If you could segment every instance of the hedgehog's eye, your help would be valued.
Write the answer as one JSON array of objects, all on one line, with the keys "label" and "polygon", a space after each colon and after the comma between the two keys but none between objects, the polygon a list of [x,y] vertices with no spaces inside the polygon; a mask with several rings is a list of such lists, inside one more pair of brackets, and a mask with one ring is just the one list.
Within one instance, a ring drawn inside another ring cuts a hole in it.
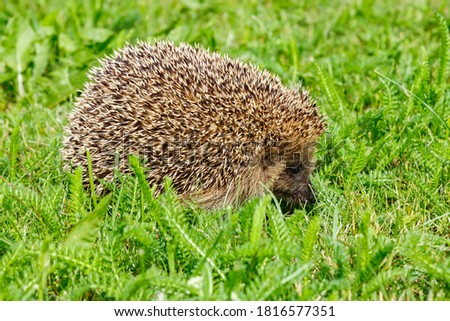
[{"label": "hedgehog's eye", "polygon": [[297,174],[301,172],[303,168],[302,164],[292,164],[294,165],[287,166],[286,169],[287,172],[293,174]]}]

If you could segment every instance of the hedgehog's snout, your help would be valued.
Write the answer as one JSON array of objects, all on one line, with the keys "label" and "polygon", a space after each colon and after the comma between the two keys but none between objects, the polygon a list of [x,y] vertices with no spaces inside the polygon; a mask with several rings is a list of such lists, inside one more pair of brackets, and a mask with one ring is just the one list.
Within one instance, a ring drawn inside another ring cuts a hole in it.
[{"label": "hedgehog's snout", "polygon": [[296,183],[293,184],[291,188],[292,188],[292,197],[293,201],[290,202],[296,205],[312,205],[316,203],[316,195],[314,187],[308,178],[306,183],[300,183],[301,186],[296,185]]},{"label": "hedgehog's snout", "polygon": [[306,164],[299,163],[295,164],[287,165],[285,169],[274,183],[272,190],[275,196],[290,206],[295,207],[314,204],[316,200],[314,188],[310,181],[310,175],[312,168]]}]

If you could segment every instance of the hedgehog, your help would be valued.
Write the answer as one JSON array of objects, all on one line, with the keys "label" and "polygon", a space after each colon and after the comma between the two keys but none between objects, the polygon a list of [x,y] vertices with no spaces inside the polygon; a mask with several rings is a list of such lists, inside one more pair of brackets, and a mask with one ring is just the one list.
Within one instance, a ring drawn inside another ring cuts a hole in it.
[{"label": "hedgehog", "polygon": [[200,47],[169,42],[139,42],[135,45],[129,45],[100,60],[100,66],[92,68],[88,75],[89,80],[76,101],[65,131],[62,155],[67,170],[80,166],[84,169],[84,183],[88,185],[87,170],[87,149],[91,157],[92,172],[98,193],[104,191],[101,182],[113,180],[115,170],[132,174],[128,160],[130,155],[137,155],[147,169],[146,176],[149,184],[156,187],[156,197],[164,190],[164,179],[169,178],[175,191],[181,200],[194,202],[205,208],[218,208],[239,205],[253,197],[260,196],[269,191],[284,204],[295,207],[313,203],[315,198],[309,177],[315,165],[314,153],[317,141],[326,128],[326,123],[307,90],[300,86],[290,88],[283,85],[279,77],[252,65]]}]

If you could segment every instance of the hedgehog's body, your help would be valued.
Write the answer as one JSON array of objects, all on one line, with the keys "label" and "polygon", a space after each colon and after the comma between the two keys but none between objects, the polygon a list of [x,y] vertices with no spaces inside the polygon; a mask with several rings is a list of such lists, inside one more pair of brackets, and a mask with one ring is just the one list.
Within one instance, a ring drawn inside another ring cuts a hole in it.
[{"label": "hedgehog's body", "polygon": [[73,166],[81,165],[87,174],[86,148],[90,151],[94,178],[112,180],[115,165],[121,172],[129,172],[128,154],[140,155],[149,171],[147,176],[149,183],[162,187],[164,177],[170,177],[177,192],[183,199],[191,199],[206,207],[218,207],[228,204],[237,204],[252,196],[263,193],[265,186],[289,203],[303,203],[310,200],[309,174],[313,167],[313,149],[316,141],[326,127],[306,92],[284,87],[276,76],[256,68],[202,49],[182,44],[178,46],[168,43],[141,43],[136,46],[127,46],[111,58],[103,59],[101,67],[93,69],[89,79],[93,80],[86,85],[71,116],[64,143],[63,158]]}]

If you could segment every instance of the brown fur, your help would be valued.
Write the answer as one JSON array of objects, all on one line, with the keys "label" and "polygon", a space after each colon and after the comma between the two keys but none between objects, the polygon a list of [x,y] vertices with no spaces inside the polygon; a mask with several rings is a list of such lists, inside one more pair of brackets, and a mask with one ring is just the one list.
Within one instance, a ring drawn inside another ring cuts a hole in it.
[{"label": "brown fur", "polygon": [[[314,164],[313,153],[315,142],[325,129],[325,123],[318,114],[316,104],[310,100],[307,91],[283,87],[278,77],[247,64],[190,45],[160,42],[152,45],[142,42],[135,46],[128,46],[101,61],[101,66],[92,70],[89,76],[91,81],[87,83],[70,116],[64,140],[63,157],[68,167],[81,165],[85,170],[86,183],[86,148],[91,152],[94,179],[112,180],[114,165],[122,172],[129,173],[128,154],[138,154],[148,168],[148,182],[159,187],[158,192],[162,191],[163,180],[166,175],[171,178],[175,189],[181,198],[195,201],[208,208],[219,207],[229,204],[236,205],[255,195],[261,195],[266,187],[273,190],[274,194],[291,204],[301,204],[311,200],[309,176]],[[115,154],[120,162],[115,164]]]}]

